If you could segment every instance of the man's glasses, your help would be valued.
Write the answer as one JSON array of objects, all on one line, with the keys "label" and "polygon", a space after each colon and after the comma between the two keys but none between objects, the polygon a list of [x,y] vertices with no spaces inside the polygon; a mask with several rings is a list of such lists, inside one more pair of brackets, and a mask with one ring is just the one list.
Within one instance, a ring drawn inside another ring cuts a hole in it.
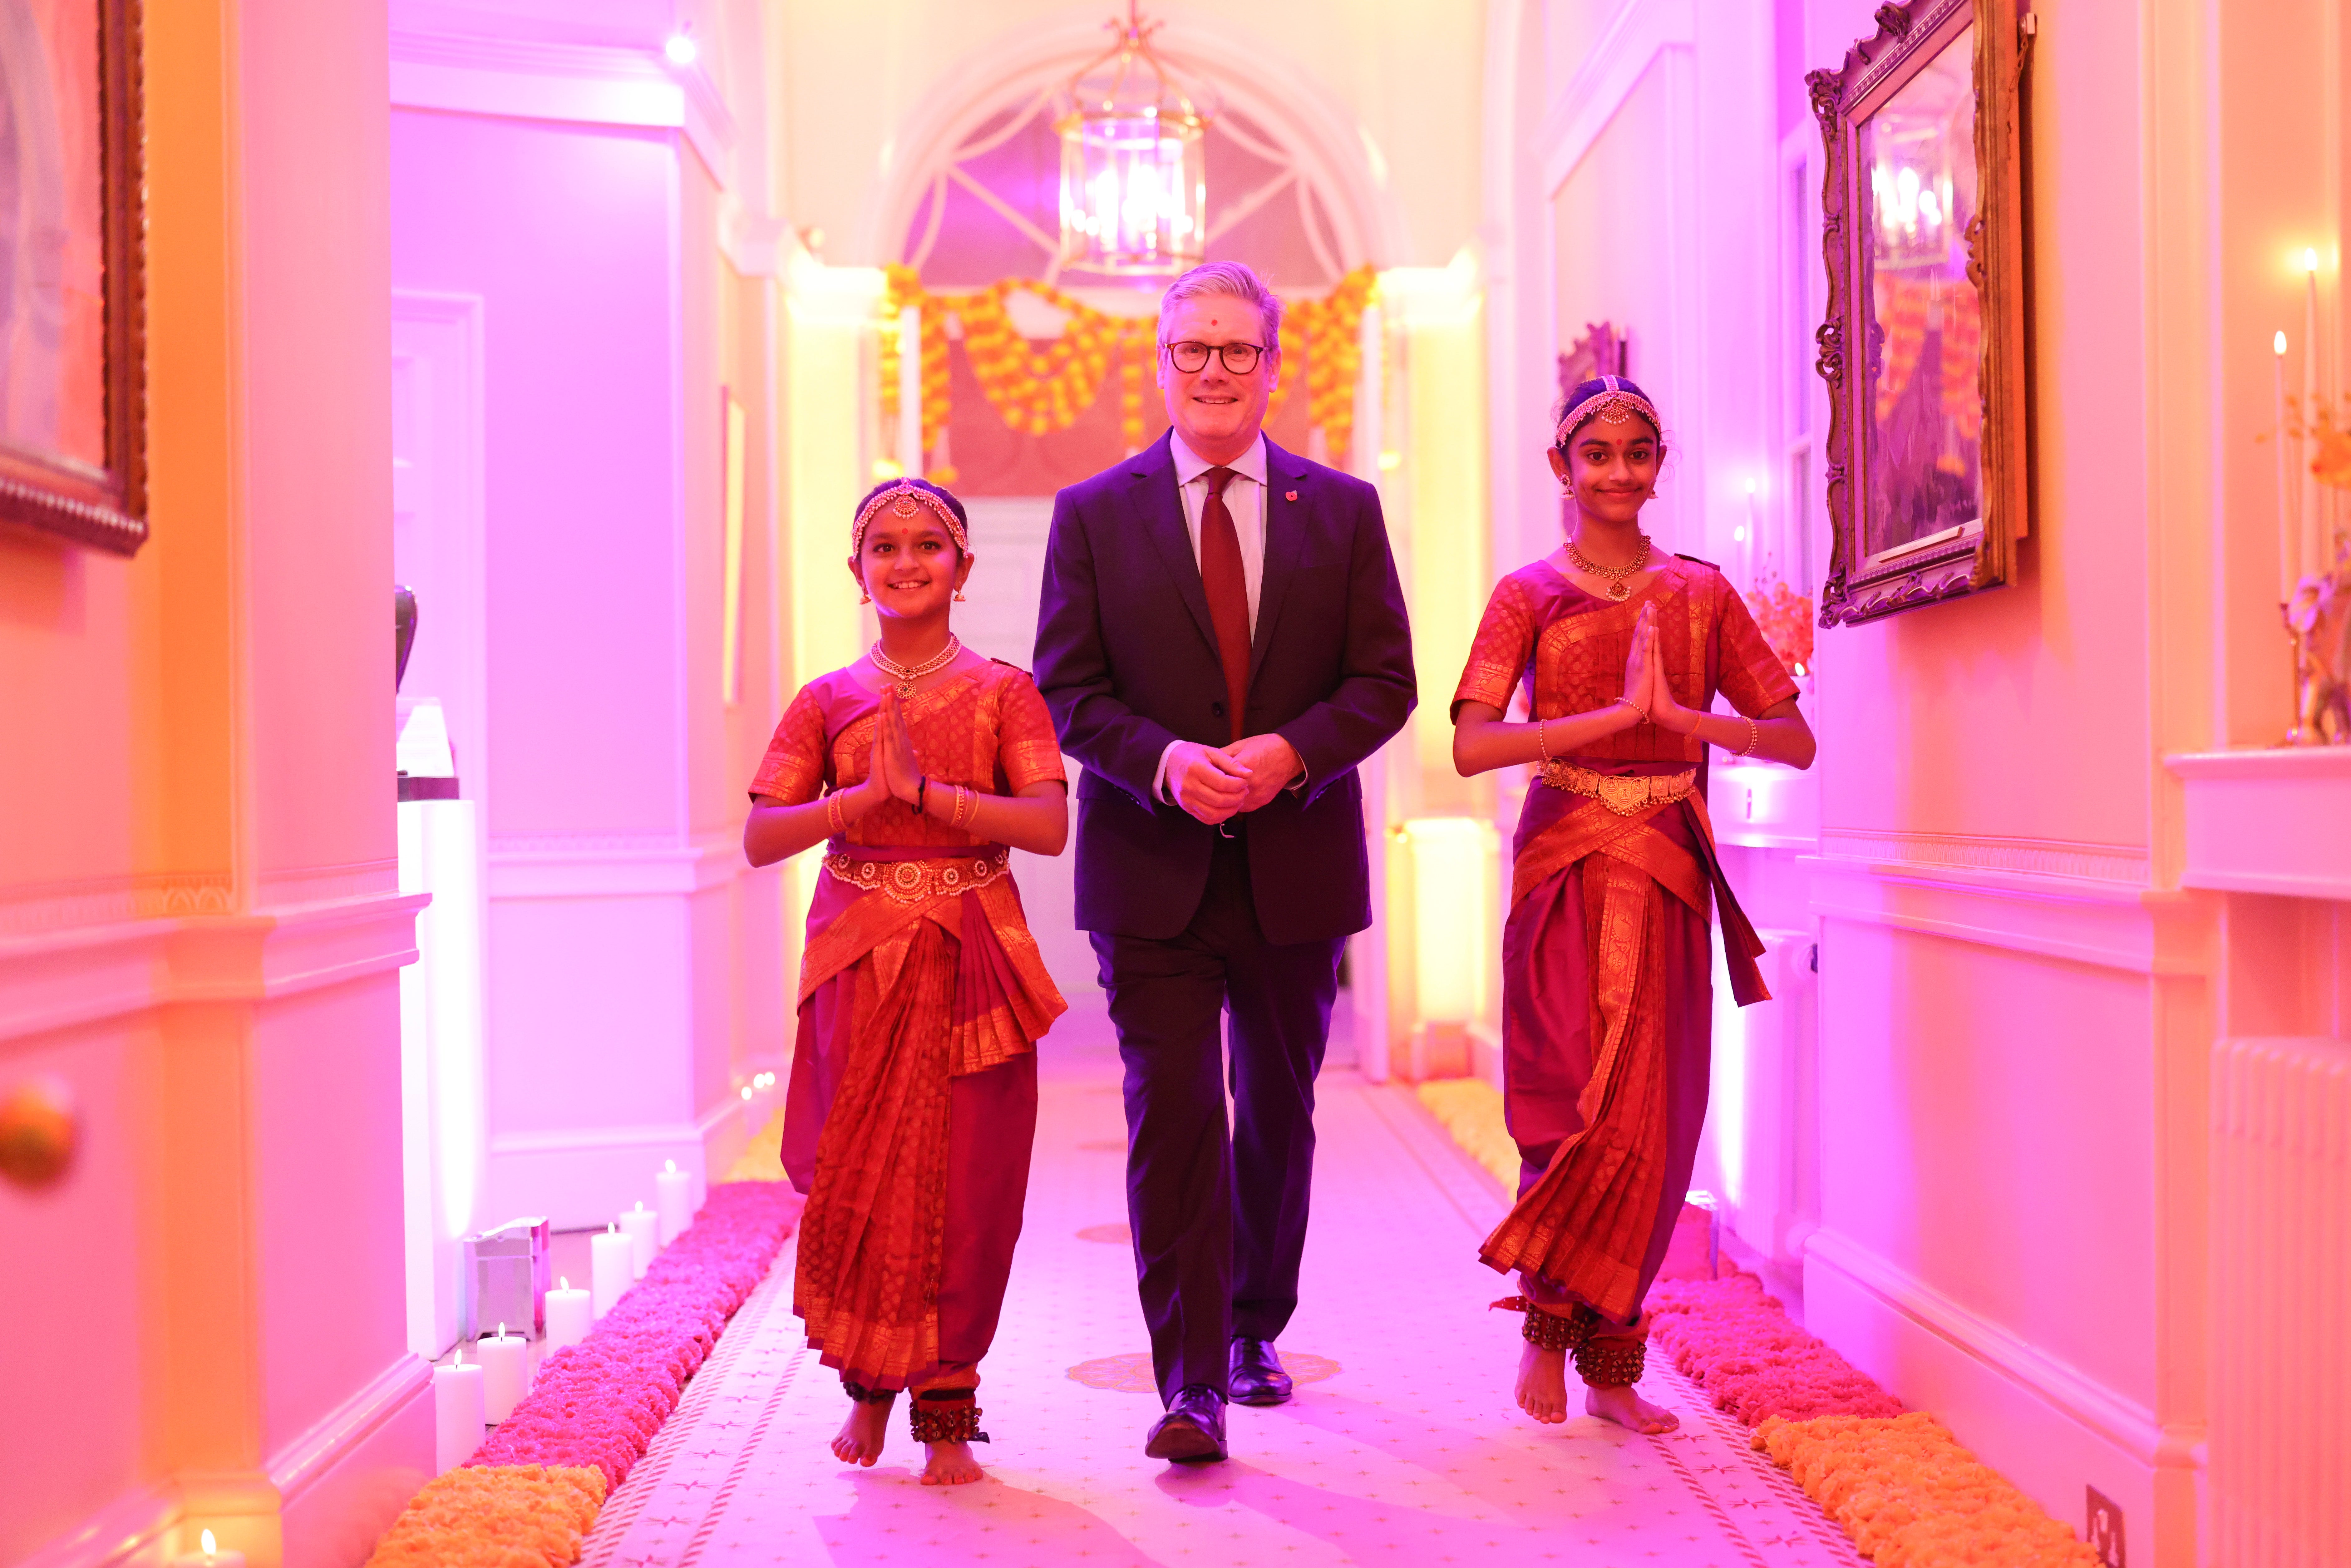
[{"label": "man's glasses", "polygon": [[1186,373],[1196,373],[1206,369],[1212,352],[1220,357],[1225,369],[1236,376],[1246,376],[1255,369],[1261,355],[1270,351],[1262,346],[1245,342],[1232,342],[1215,346],[1193,340],[1161,344],[1162,349],[1178,371]]}]

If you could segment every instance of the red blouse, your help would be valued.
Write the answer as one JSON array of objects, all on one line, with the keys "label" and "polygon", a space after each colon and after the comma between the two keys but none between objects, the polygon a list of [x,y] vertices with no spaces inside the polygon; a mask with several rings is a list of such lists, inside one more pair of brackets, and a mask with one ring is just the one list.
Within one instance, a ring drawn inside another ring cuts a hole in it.
[{"label": "red blouse", "polygon": [[[1067,782],[1050,714],[1026,671],[993,661],[906,699],[905,714],[921,767],[935,783],[959,783],[1003,796],[1045,780]],[[801,688],[785,713],[750,786],[750,793],[789,805],[807,803],[829,790],[854,788],[867,778],[880,697],[842,669],[820,676]],[[892,799],[850,826],[846,844],[964,848],[987,841],[914,811],[912,805]]]},{"label": "red blouse", "polygon": [[[1735,590],[1712,565],[1674,556],[1647,588],[1622,601],[1597,599],[1546,561],[1538,561],[1502,578],[1489,601],[1451,708],[1471,700],[1507,711],[1513,688],[1525,682],[1531,720],[1567,716],[1607,706],[1624,694],[1624,674],[1634,627],[1643,604],[1656,603],[1664,670],[1677,702],[1703,713],[1719,692],[1741,714],[1754,718],[1799,691]],[[1589,742],[1577,755],[1593,760],[1697,763],[1705,758],[1705,743],[1645,723]]]}]

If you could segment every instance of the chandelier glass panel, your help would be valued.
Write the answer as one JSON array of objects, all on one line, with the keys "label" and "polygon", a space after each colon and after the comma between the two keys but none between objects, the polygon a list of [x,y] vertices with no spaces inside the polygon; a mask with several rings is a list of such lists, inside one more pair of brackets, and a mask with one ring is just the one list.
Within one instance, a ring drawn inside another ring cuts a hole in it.
[{"label": "chandelier glass panel", "polygon": [[1119,36],[1111,48],[1071,78],[1069,89],[1073,107],[1057,126],[1062,146],[1060,198],[1061,266],[1114,275],[1169,275],[1202,261],[1207,241],[1205,134],[1213,110],[1202,108],[1150,44],[1160,24],[1144,22],[1132,0],[1127,19],[1108,24]]}]

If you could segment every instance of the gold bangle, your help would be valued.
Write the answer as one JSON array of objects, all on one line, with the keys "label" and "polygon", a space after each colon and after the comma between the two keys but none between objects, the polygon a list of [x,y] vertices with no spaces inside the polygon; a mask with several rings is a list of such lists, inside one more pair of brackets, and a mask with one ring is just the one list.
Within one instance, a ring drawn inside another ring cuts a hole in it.
[{"label": "gold bangle", "polygon": [[1621,695],[1614,702],[1631,707],[1636,715],[1639,723],[1646,724],[1652,722],[1646,709],[1629,696]]},{"label": "gold bangle", "polygon": [[841,791],[836,789],[826,796],[826,816],[828,827],[834,837],[845,837],[846,829],[841,808]]},{"label": "gold bangle", "polygon": [[1753,752],[1760,742],[1760,726],[1751,716],[1740,716],[1746,718],[1749,728],[1749,737],[1747,744],[1738,754],[1742,757],[1749,756]]},{"label": "gold bangle", "polygon": [[1552,759],[1548,749],[1546,729],[1547,720],[1538,720],[1537,730],[1539,752],[1543,764],[1547,767],[1552,763]]}]

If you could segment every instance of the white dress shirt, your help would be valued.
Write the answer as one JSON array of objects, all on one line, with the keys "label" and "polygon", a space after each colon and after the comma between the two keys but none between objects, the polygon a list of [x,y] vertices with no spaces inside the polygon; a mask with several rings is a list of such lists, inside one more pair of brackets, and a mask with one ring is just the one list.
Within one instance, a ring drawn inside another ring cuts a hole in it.
[{"label": "white dress shirt", "polygon": [[[1234,472],[1221,494],[1236,531],[1241,557],[1252,643],[1259,610],[1265,557],[1268,458],[1265,439],[1260,433],[1248,450],[1228,466]],[[1196,567],[1200,561],[1202,517],[1208,489],[1207,472],[1216,465],[1190,450],[1178,433],[1170,432],[1170,445]],[[1163,750],[1152,789],[1156,799],[1173,803],[1165,784],[1169,759],[1176,741]]]}]

